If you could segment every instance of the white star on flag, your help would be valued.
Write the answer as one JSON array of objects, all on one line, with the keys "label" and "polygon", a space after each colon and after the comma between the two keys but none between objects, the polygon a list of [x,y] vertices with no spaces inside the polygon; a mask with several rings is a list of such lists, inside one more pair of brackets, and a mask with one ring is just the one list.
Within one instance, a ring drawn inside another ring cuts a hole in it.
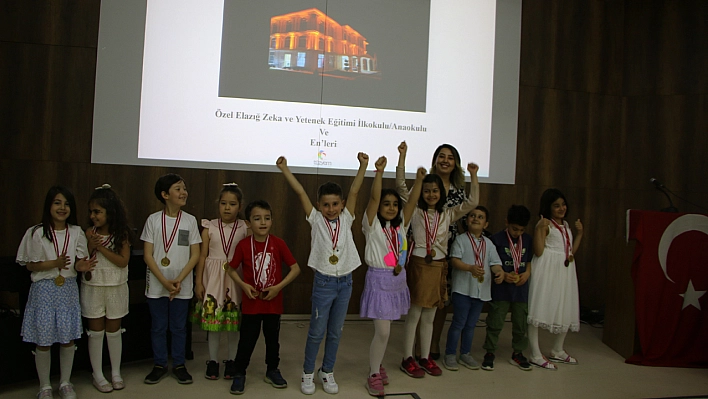
[{"label": "white star on flag", "polygon": [[683,294],[678,294],[684,298],[682,310],[689,306],[693,306],[700,310],[701,310],[699,299],[708,291],[697,291],[695,290],[691,280],[689,282],[686,292]]}]

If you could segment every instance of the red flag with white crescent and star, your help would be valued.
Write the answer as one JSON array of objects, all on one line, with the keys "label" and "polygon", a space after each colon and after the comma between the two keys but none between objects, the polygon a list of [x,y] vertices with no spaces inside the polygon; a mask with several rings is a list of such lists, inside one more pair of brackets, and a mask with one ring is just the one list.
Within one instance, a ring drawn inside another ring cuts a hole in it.
[{"label": "red flag with white crescent and star", "polygon": [[635,291],[635,307],[637,331],[641,349],[627,360],[628,363],[652,366],[695,367],[708,367],[708,269],[708,216],[699,214],[683,214],[629,210],[627,214],[627,240],[636,240],[632,269]]}]

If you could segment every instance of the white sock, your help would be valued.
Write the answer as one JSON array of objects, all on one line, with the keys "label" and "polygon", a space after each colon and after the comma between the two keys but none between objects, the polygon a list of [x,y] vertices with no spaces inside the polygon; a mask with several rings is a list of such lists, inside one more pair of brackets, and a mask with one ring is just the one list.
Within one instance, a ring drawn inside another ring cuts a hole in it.
[{"label": "white sock", "polygon": [[552,350],[552,354],[556,355],[560,355],[565,354],[564,347],[564,341],[566,337],[567,333],[567,331],[556,335],[553,348]]},{"label": "white sock", "polygon": [[239,338],[239,333],[237,332],[227,332],[228,346],[229,356],[229,360],[235,360],[236,354],[237,354]]},{"label": "white sock", "polygon": [[415,343],[415,335],[418,322],[420,320],[422,309],[422,307],[415,305],[411,305],[411,306],[406,317],[404,328],[404,346],[403,351],[404,359],[408,359],[408,358],[413,356],[413,347]]},{"label": "white sock", "polygon": [[528,333],[529,347],[531,350],[531,358],[537,360],[537,361],[543,358],[543,356],[540,350],[538,334],[539,334],[539,329],[531,324],[528,324]]},{"label": "white sock", "polygon": [[99,385],[103,385],[107,382],[102,371],[102,362],[103,342],[105,331],[97,331],[87,330],[88,340],[88,348],[90,361],[93,371],[93,377]]},{"label": "white sock", "polygon": [[210,360],[216,361],[218,363],[219,355],[218,357],[219,350],[220,338],[221,334],[218,332],[208,331],[208,344]]},{"label": "white sock", "polygon": [[433,329],[433,324],[437,308],[423,308],[421,316],[420,325],[419,337],[421,350],[421,358],[429,358]]},{"label": "white sock", "polygon": [[391,321],[389,320],[374,320],[375,333],[370,346],[370,374],[368,375],[378,374],[382,362],[389,338]]},{"label": "white sock", "polygon": [[40,390],[47,388],[51,388],[50,374],[51,366],[51,350],[42,351],[44,350],[35,349],[35,362],[40,385]]},{"label": "white sock", "polygon": [[120,368],[121,368],[122,350],[122,334],[124,330],[122,328],[114,332],[106,332],[106,338],[107,344],[109,351],[110,360],[112,369],[112,377],[117,377],[122,380]]},{"label": "white sock", "polygon": [[72,371],[75,352],[75,347],[73,344],[70,346],[60,346],[60,387],[70,383],[70,379]]}]

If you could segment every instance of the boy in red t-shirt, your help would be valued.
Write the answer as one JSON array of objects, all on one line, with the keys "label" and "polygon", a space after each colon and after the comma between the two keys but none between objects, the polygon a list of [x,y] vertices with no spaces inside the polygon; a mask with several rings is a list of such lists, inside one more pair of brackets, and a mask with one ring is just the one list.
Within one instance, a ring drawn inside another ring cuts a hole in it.
[{"label": "boy in red t-shirt", "polygon": [[[249,203],[245,209],[246,225],[252,230],[252,235],[243,239],[237,244],[228,274],[243,291],[241,308],[242,318],[240,325],[240,338],[235,363],[236,372],[230,391],[233,395],[244,393],[246,370],[260,333],[262,323],[266,347],[266,359],[267,369],[265,381],[277,388],[287,388],[287,383],[279,371],[279,341],[280,319],[283,312],[283,298],[281,290],[296,278],[300,272],[300,268],[283,240],[269,234],[272,224],[270,205],[265,201],[260,200]],[[282,262],[290,266],[290,272],[282,278]],[[243,279],[237,274],[237,269],[243,266]]]}]

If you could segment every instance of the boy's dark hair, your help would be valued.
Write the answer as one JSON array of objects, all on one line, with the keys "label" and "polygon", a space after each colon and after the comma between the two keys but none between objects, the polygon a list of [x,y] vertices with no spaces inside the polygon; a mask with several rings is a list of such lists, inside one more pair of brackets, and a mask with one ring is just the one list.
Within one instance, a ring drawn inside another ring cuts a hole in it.
[{"label": "boy's dark hair", "polygon": [[165,199],[161,196],[162,192],[170,193],[169,192],[170,187],[174,184],[185,180],[177,174],[170,173],[160,177],[156,182],[154,192],[157,199],[163,204],[165,204]]},{"label": "boy's dark hair", "polygon": [[529,209],[522,205],[512,205],[509,209],[507,215],[507,224],[515,224],[523,227],[527,226],[530,220],[531,215]]},{"label": "boy's dark hair", "polygon": [[66,187],[57,184],[49,189],[45,197],[41,225],[43,229],[43,236],[47,238],[51,243],[53,240],[51,230],[54,227],[51,214],[51,207],[55,198],[58,194],[62,194],[66,198],[70,211],[70,213],[65,223],[72,225],[78,225],[76,213],[76,202],[73,193]]},{"label": "boy's dark hair", "polygon": [[[447,201],[447,197],[443,182],[439,175],[435,174],[427,174],[424,178],[422,183],[435,183],[438,187],[440,193],[440,197],[438,201],[435,206],[436,211],[441,213]],[[427,210],[429,205],[426,203],[422,193],[421,194],[418,201],[418,206],[420,209]]]},{"label": "boy's dark hair", "polygon": [[[380,200],[381,202],[386,196],[390,195],[394,196],[398,202],[399,212],[395,218],[390,221],[391,227],[397,227],[401,225],[402,219],[400,215],[401,206],[402,202],[401,197],[395,189],[388,188],[384,188],[381,193]],[[377,212],[377,217],[382,227],[386,227],[386,220]]]},{"label": "boy's dark hair", "polygon": [[344,200],[343,190],[339,184],[332,182],[327,182],[319,186],[317,193],[317,200],[319,201],[323,195],[336,195],[340,197],[340,199]]},{"label": "boy's dark hair", "polygon": [[[463,227],[465,231],[469,231],[466,220],[474,210],[478,210],[482,211],[485,215],[485,219],[488,223],[489,221],[489,210],[485,207],[481,205],[479,205],[465,215],[465,222],[463,223]],[[482,233],[484,236],[491,237],[491,232],[490,232],[485,229],[484,229]]]},{"label": "boy's dark hair", "polygon": [[563,193],[559,190],[554,188],[549,189],[545,190],[541,197],[539,214],[547,219],[551,219],[551,206],[557,199],[561,198],[565,201],[566,205],[566,215],[569,209],[568,203]]},{"label": "boy's dark hair", "polygon": [[[115,253],[120,253],[123,245],[125,241],[132,242],[133,236],[133,232],[128,223],[127,212],[123,203],[116,193],[109,187],[100,187],[93,192],[88,202],[89,206],[93,203],[105,209],[107,223],[109,227],[109,234],[113,235],[114,249]],[[89,216],[89,225],[93,224],[92,223]]]},{"label": "boy's dark hair", "polygon": [[250,217],[251,213],[254,208],[260,208],[266,210],[270,212],[272,217],[272,209],[270,205],[267,201],[263,200],[256,200],[251,202],[246,206],[246,207],[244,211],[246,220],[250,221]]}]

